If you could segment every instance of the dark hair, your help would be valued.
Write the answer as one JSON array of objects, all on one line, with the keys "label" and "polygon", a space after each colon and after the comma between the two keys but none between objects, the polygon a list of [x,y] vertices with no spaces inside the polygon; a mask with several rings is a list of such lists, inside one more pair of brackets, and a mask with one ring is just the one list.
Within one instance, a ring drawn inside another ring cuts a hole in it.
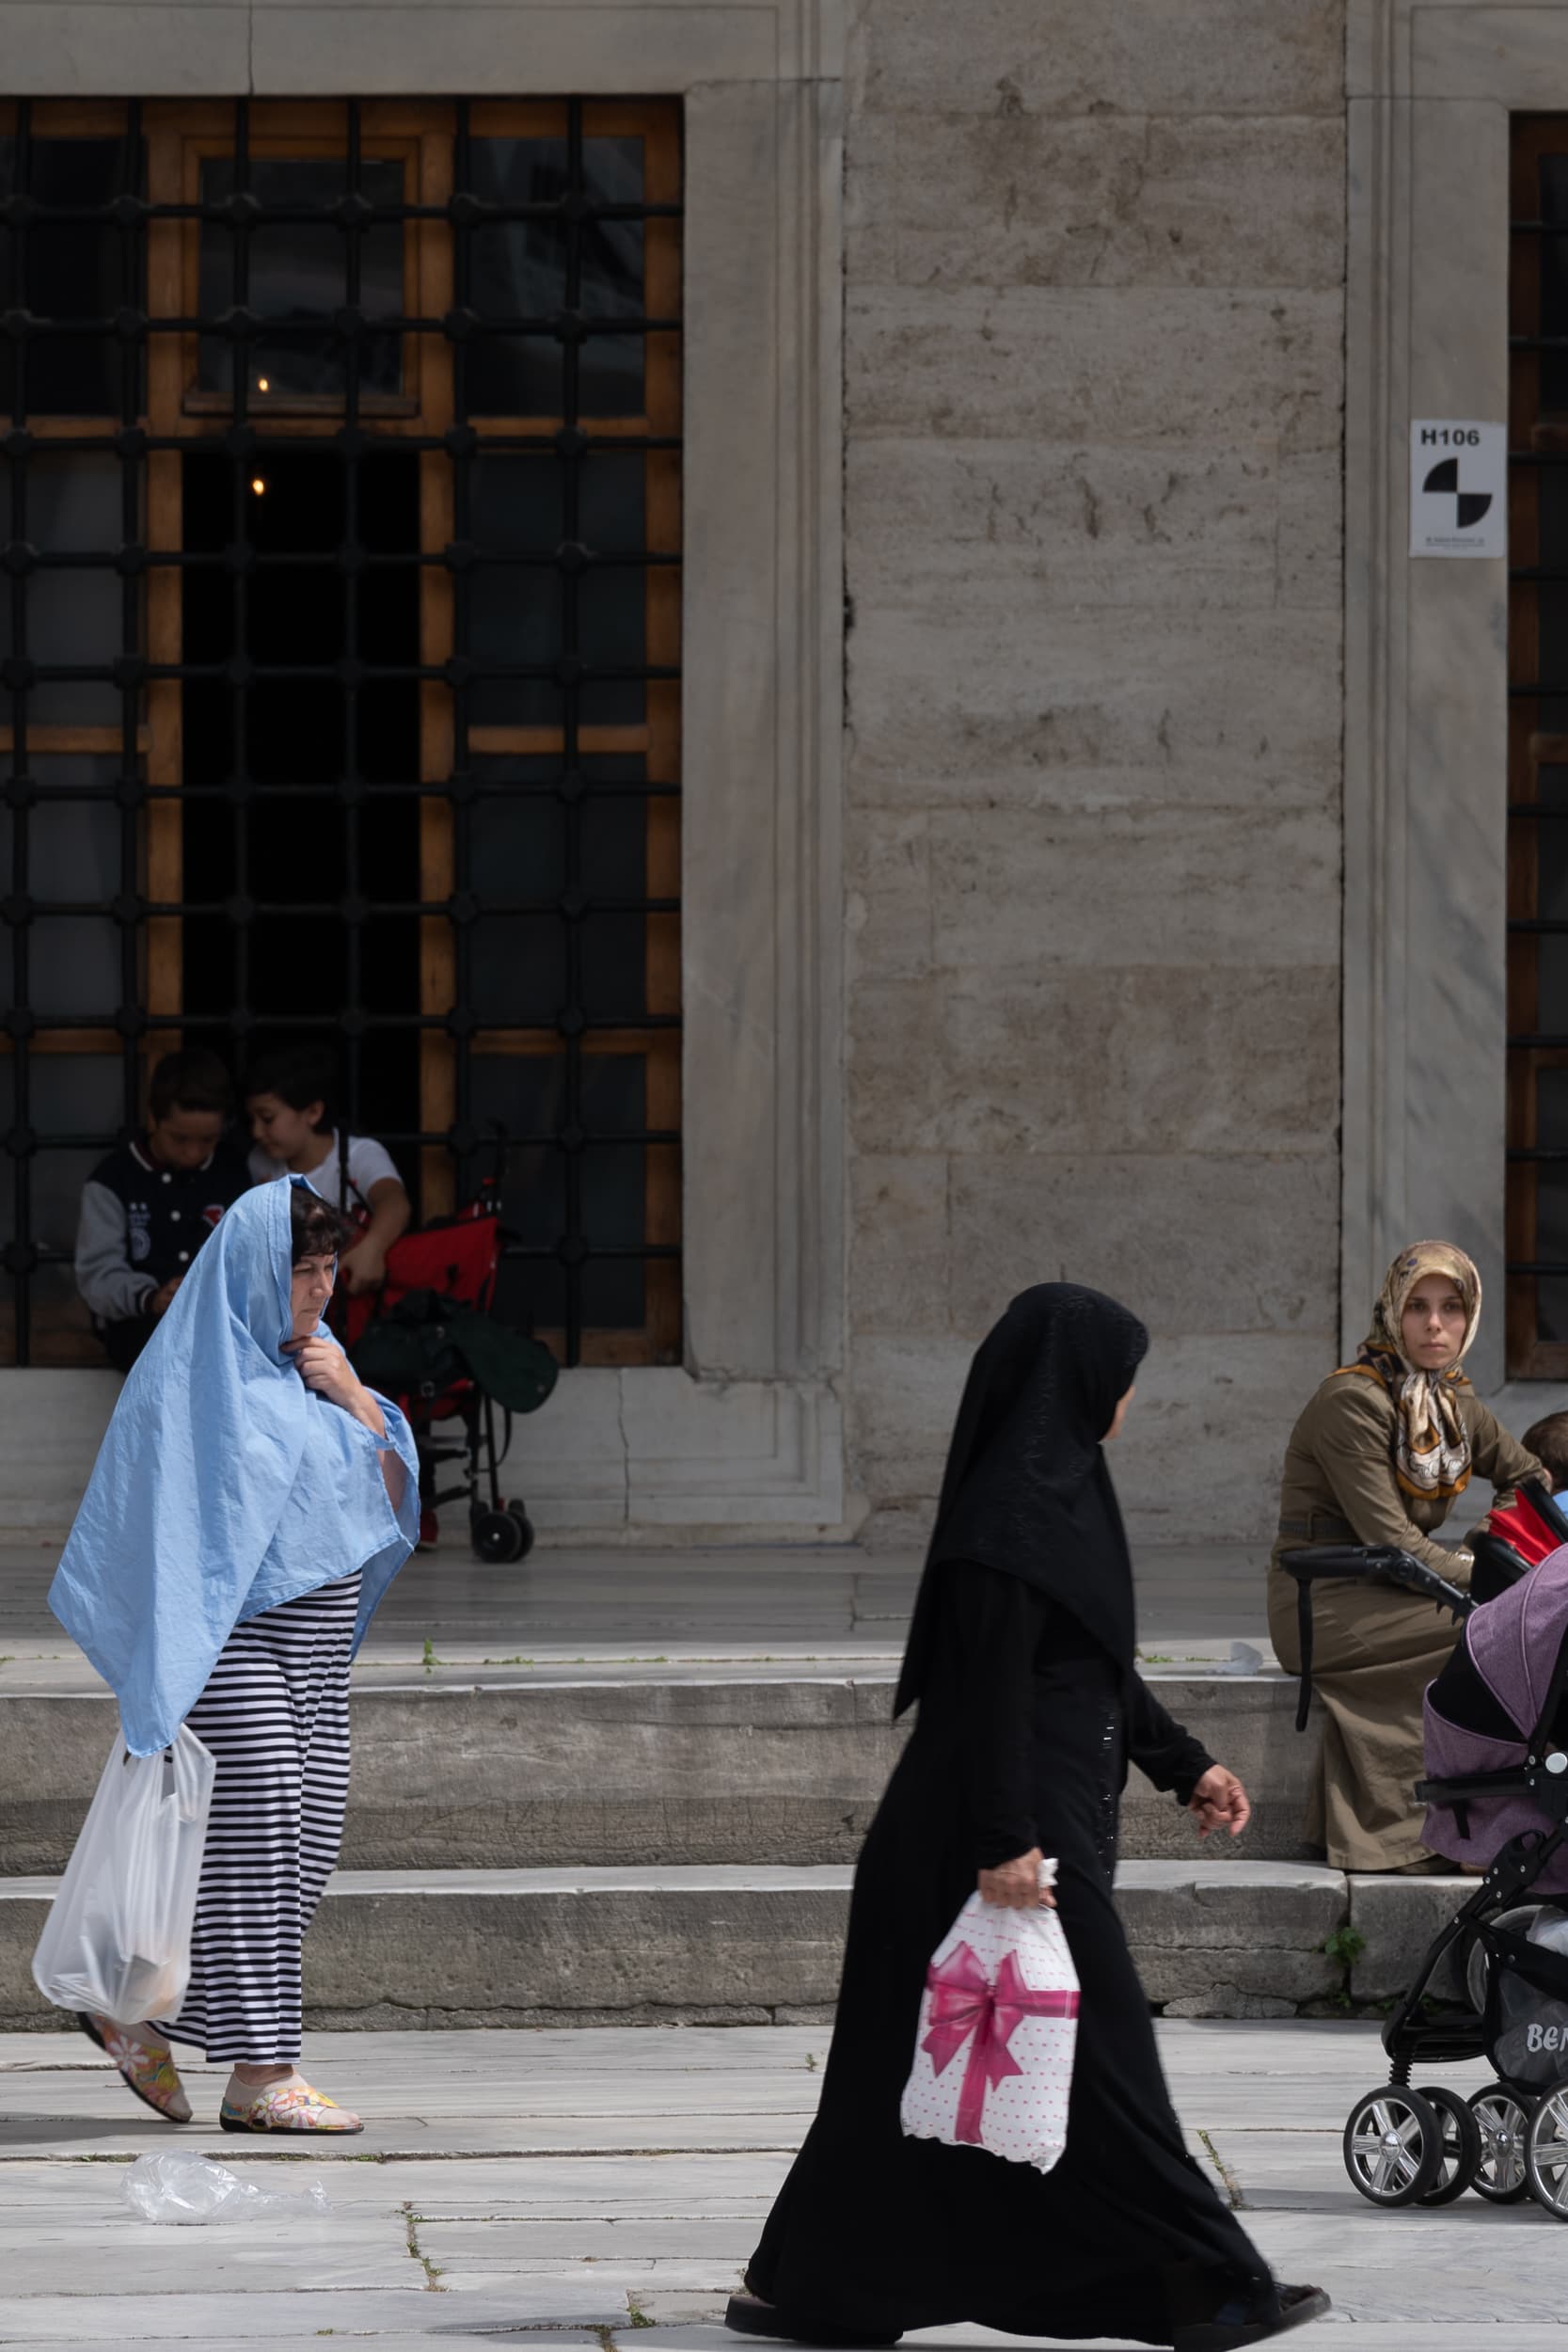
[{"label": "dark hair", "polygon": [[353,1237],[353,1228],[334,1207],[305,1184],[292,1185],[291,1211],[292,1237],[292,1263],[296,1265],[310,1256],[340,1255]]},{"label": "dark hair", "polygon": [[1568,1412],[1559,1412],[1544,1417],[1526,1432],[1521,1441],[1527,1451],[1536,1456],[1547,1470],[1555,1492],[1568,1486]]},{"label": "dark hair", "polygon": [[262,1094],[274,1094],[294,1110],[303,1110],[319,1100],[324,1109],[315,1132],[328,1134],[334,1125],[337,1073],[335,1059],[328,1048],[306,1042],[261,1056],[247,1072],[244,1087],[247,1101]]},{"label": "dark hair", "polygon": [[176,1108],[201,1113],[216,1113],[227,1119],[233,1110],[233,1088],[230,1073],[219,1058],[208,1049],[197,1048],[164,1056],[155,1066],[150,1080],[149,1099],[150,1119],[157,1123]]}]

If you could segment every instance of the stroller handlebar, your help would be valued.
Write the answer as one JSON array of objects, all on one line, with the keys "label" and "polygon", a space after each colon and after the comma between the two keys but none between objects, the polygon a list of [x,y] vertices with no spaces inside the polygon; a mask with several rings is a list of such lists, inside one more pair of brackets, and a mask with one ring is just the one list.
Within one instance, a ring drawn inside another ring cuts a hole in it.
[{"label": "stroller handlebar", "polygon": [[1300,1656],[1300,1692],[1296,1719],[1298,1733],[1307,1727],[1310,1704],[1312,1659],[1311,1585],[1320,1579],[1356,1579],[1399,1586],[1432,1600],[1461,1623],[1476,1605],[1471,1597],[1426,1565],[1395,1546],[1350,1546],[1327,1544],[1281,1552],[1278,1563],[1297,1581]]},{"label": "stroller handlebar", "polygon": [[1469,1615],[1475,1604],[1471,1597],[1434,1569],[1397,1547],[1324,1545],[1280,1554],[1280,1565],[1302,1585],[1320,1579],[1363,1578],[1409,1589],[1449,1610],[1458,1620]]}]

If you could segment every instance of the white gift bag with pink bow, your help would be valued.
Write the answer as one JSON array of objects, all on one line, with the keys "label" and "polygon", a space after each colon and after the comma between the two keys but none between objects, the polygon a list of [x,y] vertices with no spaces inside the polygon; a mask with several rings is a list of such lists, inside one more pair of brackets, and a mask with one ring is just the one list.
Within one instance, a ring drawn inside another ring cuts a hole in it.
[{"label": "white gift bag with pink bow", "polygon": [[[911,2070],[900,2103],[903,2131],[909,2136],[978,2146],[1008,2161],[1052,2169],[1065,2147],[1079,2001],[1078,1980],[1058,1915],[1054,1909],[1012,1910],[986,1903],[977,1892],[970,1897],[928,1965]],[[1039,1866],[1041,1886],[1054,1886],[1056,1863],[1048,1859]]]}]

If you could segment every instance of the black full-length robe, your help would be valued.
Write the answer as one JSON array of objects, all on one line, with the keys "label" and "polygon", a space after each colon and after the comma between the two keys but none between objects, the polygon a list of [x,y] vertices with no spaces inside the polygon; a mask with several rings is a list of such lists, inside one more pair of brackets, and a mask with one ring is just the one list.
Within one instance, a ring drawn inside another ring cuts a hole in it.
[{"label": "black full-length robe", "polygon": [[[1122,2336],[1168,2344],[1174,2326],[1271,2293],[1267,2265],[1185,2149],[1160,2067],[1148,2010],[1111,1898],[1118,1802],[1128,1760],[1183,1797],[1212,1760],[1057,1600],[1001,1568],[950,1559],[933,1575],[919,1722],[876,1816],[857,1871],[838,2015],[817,2116],[749,2265],[748,2286],[797,2324],[879,2332],[969,2321],[1027,2335]],[[928,1960],[975,1884],[976,1872],[1035,1847],[1057,1858],[1059,1912],[1082,1987],[1066,2153],[1048,2175],[974,2148],[904,2137],[898,2122]]]}]

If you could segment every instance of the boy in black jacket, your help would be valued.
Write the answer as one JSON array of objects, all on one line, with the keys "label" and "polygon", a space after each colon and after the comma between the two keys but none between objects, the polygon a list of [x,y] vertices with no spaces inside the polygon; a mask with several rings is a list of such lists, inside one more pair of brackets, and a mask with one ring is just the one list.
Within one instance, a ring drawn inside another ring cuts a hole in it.
[{"label": "boy in black jacket", "polygon": [[116,1149],[96,1168],[83,1190],[74,1263],[77,1284],[113,1366],[127,1373],[145,1347],[201,1244],[226,1210],[248,1186],[244,1162],[222,1139],[234,1104],[230,1073],[213,1053],[195,1049],[165,1057],[155,1067],[150,1084],[149,1125],[141,1136]]}]

